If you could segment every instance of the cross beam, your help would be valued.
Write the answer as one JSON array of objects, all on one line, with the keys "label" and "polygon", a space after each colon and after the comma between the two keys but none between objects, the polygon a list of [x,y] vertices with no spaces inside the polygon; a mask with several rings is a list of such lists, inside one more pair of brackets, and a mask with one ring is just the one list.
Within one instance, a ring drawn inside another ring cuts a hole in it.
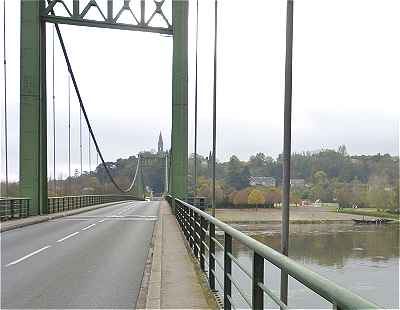
[{"label": "cross beam", "polygon": [[[96,0],[91,0],[84,7],[80,7],[80,0],[74,0],[72,6],[68,6],[63,0],[49,0],[46,6],[41,12],[41,17],[44,21],[52,23],[103,28],[137,31],[159,33],[169,35],[173,35],[173,28],[163,9],[164,4],[166,0],[157,1],[155,0],[150,1],[140,0],[140,12],[136,12],[131,6],[131,0],[125,0],[118,8],[113,2],[113,0],[108,0],[106,10],[102,9],[99,5]],[[154,25],[154,19],[157,15],[162,18],[164,25],[160,26]],[[101,20],[95,20],[88,18],[89,13],[94,12],[99,14]],[[154,9],[151,14],[146,14],[146,3],[150,2]],[[129,15],[130,23],[121,22],[121,17],[123,14]],[[60,15],[61,11],[64,15]]]}]

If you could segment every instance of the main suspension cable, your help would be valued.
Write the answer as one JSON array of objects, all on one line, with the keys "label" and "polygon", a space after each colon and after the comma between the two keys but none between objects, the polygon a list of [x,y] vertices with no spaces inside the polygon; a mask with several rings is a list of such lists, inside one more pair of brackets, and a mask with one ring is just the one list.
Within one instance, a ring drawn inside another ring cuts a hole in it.
[{"label": "main suspension cable", "polygon": [[[75,91],[79,101],[80,107],[86,122],[91,137],[94,143],[97,152],[99,156],[107,174],[114,186],[121,192],[126,193],[132,190],[136,180],[137,173],[140,163],[141,158],[139,155],[136,169],[135,176],[131,184],[127,189],[123,189],[117,184],[112,175],[104,160],[104,158],[100,149],[92,128],[85,108],[83,102],[72,68],[62,35],[58,24],[54,23],[57,34],[63,53],[71,79],[73,83]],[[53,10],[51,13],[54,14]]]}]

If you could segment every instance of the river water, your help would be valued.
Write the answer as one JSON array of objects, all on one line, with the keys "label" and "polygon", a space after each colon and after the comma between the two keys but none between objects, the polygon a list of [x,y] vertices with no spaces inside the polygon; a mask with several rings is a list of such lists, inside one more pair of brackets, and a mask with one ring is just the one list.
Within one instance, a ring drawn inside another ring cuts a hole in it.
[{"label": "river water", "polygon": [[[373,302],[385,308],[392,309],[399,309],[399,225],[395,224],[377,225],[356,225],[350,224],[291,224],[289,254],[291,258],[332,281]],[[332,308],[329,303],[293,278],[289,278],[289,308]],[[256,226],[236,225],[236,228],[250,235],[261,242],[279,251],[280,245],[280,225],[266,224]],[[265,262],[265,284],[279,296],[280,270],[270,263]],[[251,271],[252,252],[238,242],[234,241],[233,246],[234,256]],[[237,279],[251,301],[251,281],[242,271],[233,264],[233,276]],[[247,304],[233,286],[232,291],[235,304],[240,308],[248,308]],[[269,308],[277,308],[265,294],[266,301],[265,306]],[[223,262],[223,252],[217,248],[217,256],[220,262]],[[217,264],[218,277],[223,284],[223,274]],[[223,244],[223,236],[217,232],[219,238]],[[223,291],[220,286],[219,291]]]}]

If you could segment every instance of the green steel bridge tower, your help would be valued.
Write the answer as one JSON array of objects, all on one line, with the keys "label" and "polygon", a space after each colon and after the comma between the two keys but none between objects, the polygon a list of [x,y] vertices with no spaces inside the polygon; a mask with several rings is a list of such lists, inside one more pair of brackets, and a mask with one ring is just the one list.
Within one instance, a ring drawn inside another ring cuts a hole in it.
[{"label": "green steel bridge tower", "polygon": [[[20,183],[21,195],[32,199],[32,214],[47,214],[47,139],[46,56],[46,23],[61,24],[147,32],[170,35],[173,39],[172,80],[172,120],[170,165],[171,171],[169,192],[176,197],[183,199],[186,195],[187,189],[188,149],[188,0],[172,0],[172,21],[168,20],[163,10],[164,1],[151,1],[155,8],[152,14],[146,14],[146,5],[150,1],[140,0],[140,12],[132,12],[130,1],[126,1],[118,7],[111,0],[107,0],[107,9],[104,13],[96,1],[92,0],[85,6],[78,0],[73,0],[72,11],[61,0],[47,0],[27,1],[21,0],[21,39],[20,94]],[[119,18],[126,10],[134,16],[137,23],[129,24],[120,22]],[[99,21],[87,19],[88,11],[97,10],[102,14],[104,20]],[[157,14],[165,21],[165,27],[153,26],[152,21]],[[55,8],[65,10],[65,16],[55,14]]]}]

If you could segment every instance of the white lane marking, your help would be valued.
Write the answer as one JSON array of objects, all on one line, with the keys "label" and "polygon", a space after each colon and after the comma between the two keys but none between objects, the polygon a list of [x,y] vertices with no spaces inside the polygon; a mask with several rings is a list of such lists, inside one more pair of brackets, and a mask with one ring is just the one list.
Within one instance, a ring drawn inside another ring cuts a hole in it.
[{"label": "white lane marking", "polygon": [[82,228],[82,231],[84,231],[96,225],[95,223],[93,224],[92,224],[86,227]]},{"label": "white lane marking", "polygon": [[27,255],[6,265],[6,267],[17,264],[18,263],[26,259],[43,251],[51,247],[49,244],[48,246],[46,246]]},{"label": "white lane marking", "polygon": [[103,220],[98,221],[98,223],[101,223],[105,221],[105,219],[101,219]]},{"label": "white lane marking", "polygon": [[78,232],[74,232],[76,233],[73,233],[69,235],[68,235],[65,237],[56,241],[57,242],[61,242],[78,234],[80,233]]}]

